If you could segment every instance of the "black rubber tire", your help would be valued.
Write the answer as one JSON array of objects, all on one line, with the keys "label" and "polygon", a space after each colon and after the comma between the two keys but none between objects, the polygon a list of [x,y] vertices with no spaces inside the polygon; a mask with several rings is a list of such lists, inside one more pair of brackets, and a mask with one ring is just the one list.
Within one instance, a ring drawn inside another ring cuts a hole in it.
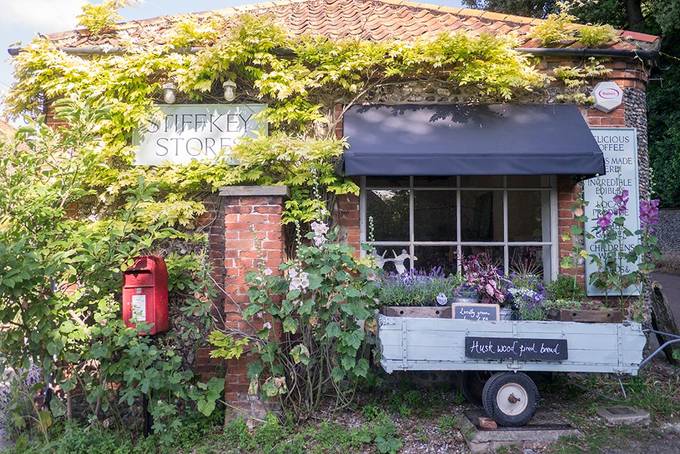
[{"label": "black rubber tire", "polygon": [[[517,427],[526,425],[534,415],[538,405],[539,397],[539,393],[535,383],[529,376],[524,373],[503,372],[495,374],[486,383],[483,390],[482,401],[485,410],[489,417],[493,419],[498,425],[508,427]],[[516,415],[510,415],[503,412],[498,406],[496,397],[501,388],[505,385],[511,383],[518,385],[522,387],[526,393],[528,401],[525,409],[520,413]]]},{"label": "black rubber tire", "polygon": [[492,376],[490,372],[484,371],[463,371],[460,375],[460,391],[468,402],[477,405],[482,405],[482,397],[485,384]]}]

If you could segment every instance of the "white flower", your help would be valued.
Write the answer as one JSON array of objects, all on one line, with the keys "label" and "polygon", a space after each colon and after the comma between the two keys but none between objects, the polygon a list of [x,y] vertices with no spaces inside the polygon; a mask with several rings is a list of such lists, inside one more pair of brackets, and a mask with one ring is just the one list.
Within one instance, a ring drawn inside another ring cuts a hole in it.
[{"label": "white flower", "polygon": [[322,222],[316,222],[316,221],[311,223],[311,227],[314,232],[315,235],[320,236],[324,235],[328,232],[329,228],[328,225]]},{"label": "white flower", "polygon": [[263,324],[263,328],[267,329],[271,329],[272,328],[272,324],[270,322],[266,322]]},{"label": "white flower", "polygon": [[306,290],[309,286],[309,274],[303,271],[298,271],[293,268],[289,269],[289,277],[290,281],[289,286],[289,290],[298,290],[302,291]]},{"label": "white flower", "polygon": [[325,235],[328,233],[329,229],[328,225],[322,222],[315,222],[317,221],[311,223],[311,227],[314,233],[313,239],[315,246],[319,247],[326,243],[327,239]]},{"label": "white flower", "polygon": [[264,271],[264,275],[269,276],[270,276],[274,273],[273,272],[270,268],[266,268]]}]

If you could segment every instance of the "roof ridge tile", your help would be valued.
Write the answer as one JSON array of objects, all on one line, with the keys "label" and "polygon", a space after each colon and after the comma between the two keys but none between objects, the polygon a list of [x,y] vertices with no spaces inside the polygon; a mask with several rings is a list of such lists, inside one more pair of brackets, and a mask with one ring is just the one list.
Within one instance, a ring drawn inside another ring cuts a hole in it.
[{"label": "roof ridge tile", "polygon": [[[206,19],[212,16],[220,16],[229,19],[237,15],[245,13],[257,14],[272,14],[277,22],[283,26],[289,35],[294,36],[303,33],[360,38],[379,39],[413,40],[434,30],[475,34],[486,31],[500,35],[506,35],[508,30],[516,32],[521,41],[532,42],[530,35],[531,27],[544,20],[468,8],[430,4],[412,0],[275,0],[264,3],[253,3],[210,11],[175,15],[169,15],[120,23],[117,30],[104,35],[92,34],[81,28],[47,35],[59,47],[95,46],[109,43],[116,45],[132,38],[142,45],[150,43],[162,44],[167,38],[167,34],[174,24],[186,17],[195,17]],[[619,31],[620,42],[611,44],[608,48],[648,48],[658,44],[659,37],[635,32]],[[370,31],[379,30],[379,34]]]}]

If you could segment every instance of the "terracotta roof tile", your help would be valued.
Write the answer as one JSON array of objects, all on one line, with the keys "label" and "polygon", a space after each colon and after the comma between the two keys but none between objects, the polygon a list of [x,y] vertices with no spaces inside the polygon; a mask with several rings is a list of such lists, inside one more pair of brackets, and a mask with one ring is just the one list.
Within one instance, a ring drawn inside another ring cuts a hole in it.
[{"label": "terracotta roof tile", "polygon": [[[60,47],[80,47],[107,44],[113,46],[121,45],[125,40],[135,40],[139,45],[162,44],[167,40],[175,23],[190,16],[205,20],[218,15],[228,19],[243,12],[259,15],[270,14],[290,35],[313,34],[336,38],[359,38],[375,40],[402,40],[407,41],[447,31],[465,32],[475,35],[487,32],[504,36],[513,31],[522,47],[538,47],[540,43],[529,37],[532,26],[541,20],[478,10],[443,6],[399,0],[281,0],[271,2],[248,5],[208,12],[194,13],[189,15],[167,16],[127,22],[119,24],[115,32],[98,35],[92,35],[83,29],[47,35]],[[616,49],[626,49],[657,47],[660,39],[656,36],[623,30],[619,35],[623,38],[609,47]]]}]

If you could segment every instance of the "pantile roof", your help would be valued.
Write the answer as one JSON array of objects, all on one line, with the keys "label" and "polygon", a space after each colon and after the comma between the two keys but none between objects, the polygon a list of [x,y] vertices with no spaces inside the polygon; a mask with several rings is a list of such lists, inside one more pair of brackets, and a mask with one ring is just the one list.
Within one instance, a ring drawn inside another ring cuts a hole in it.
[{"label": "pantile roof", "polygon": [[[61,48],[79,48],[93,46],[109,46],[116,47],[130,42],[142,45],[163,43],[168,39],[170,31],[175,23],[191,15],[199,20],[208,20],[216,15],[228,18],[244,13],[259,15],[269,15],[293,36],[307,34],[322,35],[332,39],[353,38],[377,41],[397,39],[407,41],[422,37],[435,36],[443,32],[463,32],[475,35],[481,33],[502,34],[515,33],[519,39],[521,47],[539,48],[541,43],[529,36],[531,28],[542,20],[472,9],[442,6],[399,0],[285,0],[249,5],[187,15],[168,16],[124,22],[118,25],[115,31],[94,35],[83,29],[47,35]],[[630,31],[619,31],[619,40],[607,47],[622,50],[655,49],[659,43],[659,37]],[[575,42],[567,42],[561,47],[574,48],[583,47]]]}]

